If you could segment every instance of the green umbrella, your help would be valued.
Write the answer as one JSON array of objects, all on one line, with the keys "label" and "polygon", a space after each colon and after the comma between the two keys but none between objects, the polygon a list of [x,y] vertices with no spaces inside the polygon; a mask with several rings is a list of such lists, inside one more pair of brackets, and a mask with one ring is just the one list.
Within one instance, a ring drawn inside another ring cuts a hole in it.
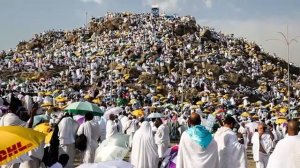
[{"label": "green umbrella", "polygon": [[74,114],[81,115],[83,115],[88,112],[92,112],[94,115],[98,116],[102,116],[104,113],[97,105],[92,103],[86,102],[74,102],[64,109],[64,111]]},{"label": "green umbrella", "polygon": [[116,101],[118,107],[119,106],[124,106],[128,103],[126,99],[119,98],[118,97]]},{"label": "green umbrella", "polygon": [[173,109],[175,108],[175,105],[171,103],[166,103],[168,104],[164,104],[162,107],[164,108]]}]

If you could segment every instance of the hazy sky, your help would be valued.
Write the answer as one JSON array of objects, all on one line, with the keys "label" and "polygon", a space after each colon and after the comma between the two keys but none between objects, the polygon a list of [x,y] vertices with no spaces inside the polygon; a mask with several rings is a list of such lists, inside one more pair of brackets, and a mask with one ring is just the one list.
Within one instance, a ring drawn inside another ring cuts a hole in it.
[{"label": "hazy sky", "polygon": [[[14,48],[20,40],[28,40],[36,33],[51,29],[65,29],[70,30],[84,25],[87,11],[89,17],[94,16],[102,16],[108,11],[113,11],[120,12],[127,11],[139,13],[150,12],[151,4],[155,2],[159,4],[161,10],[168,14],[189,15],[196,17],[198,24],[213,27],[218,31],[231,34],[232,33],[239,37],[245,37],[250,40],[256,41],[258,44],[263,46],[265,50],[271,53],[276,53],[282,58],[287,59],[286,48],[283,43],[275,41],[266,41],[267,39],[282,38],[277,32],[281,31],[286,32],[287,23],[289,26],[289,33],[291,37],[300,36],[300,0],[0,0],[0,19],[2,23],[0,25],[0,49],[6,50],[10,48]],[[299,43],[295,43],[291,45],[291,49],[290,60],[300,66],[300,59],[297,58],[300,52],[300,38],[298,38]]]}]

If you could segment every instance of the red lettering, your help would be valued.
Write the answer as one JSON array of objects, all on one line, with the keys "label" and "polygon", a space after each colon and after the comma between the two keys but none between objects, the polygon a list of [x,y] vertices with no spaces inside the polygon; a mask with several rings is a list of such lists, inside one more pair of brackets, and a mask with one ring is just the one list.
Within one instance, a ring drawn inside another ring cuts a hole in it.
[{"label": "red lettering", "polygon": [[9,156],[10,157],[18,153],[17,147],[16,144],[12,145],[11,147],[7,147],[7,152]]},{"label": "red lettering", "polygon": [[18,142],[17,145],[19,152],[20,152],[26,149],[27,148],[26,144],[25,146],[22,146],[21,142]]},{"label": "red lettering", "polygon": [[1,150],[0,153],[0,162],[1,162],[7,159],[7,154],[5,150]]},{"label": "red lettering", "polygon": [[33,146],[33,145],[34,144],[30,143],[25,146],[28,148],[29,148]]}]

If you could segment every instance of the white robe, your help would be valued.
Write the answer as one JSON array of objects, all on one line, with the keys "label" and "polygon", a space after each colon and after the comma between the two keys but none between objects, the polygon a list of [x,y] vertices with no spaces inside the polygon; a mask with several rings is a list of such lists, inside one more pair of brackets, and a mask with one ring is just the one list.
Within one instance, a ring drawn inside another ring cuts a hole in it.
[{"label": "white robe", "polygon": [[[253,145],[252,150],[253,154],[253,158],[256,163],[256,167],[260,168],[264,168],[267,166],[268,160],[271,150],[273,147],[273,140],[272,140],[270,135],[268,134],[263,134],[261,137],[261,139],[259,139],[259,133],[257,132],[255,132],[252,137],[252,139],[251,141]],[[264,153],[260,152],[260,143],[261,145],[266,153]]]},{"label": "white robe", "polygon": [[267,167],[268,168],[285,168],[283,167],[290,168],[300,168],[300,136],[298,135],[296,136],[287,136],[283,139],[278,142],[274,150],[269,159],[269,161]]},{"label": "white robe", "polygon": [[106,123],[104,119],[102,118],[97,122],[99,123],[100,131],[100,140],[101,142],[105,140],[106,138]]},{"label": "white robe", "polygon": [[75,148],[75,137],[78,127],[78,123],[75,121],[70,117],[66,117],[65,119],[64,117],[58,125],[59,129],[59,138],[62,151],[59,153],[65,153],[69,155],[69,160],[66,166],[64,167],[69,168],[75,167],[74,166]]},{"label": "white robe", "polygon": [[184,132],[181,137],[179,147],[178,156],[177,154],[176,168],[191,168],[195,167],[200,168],[219,168],[219,164],[218,151],[217,143],[213,139],[206,149],[204,149],[192,139],[191,139],[187,133],[188,132]]},{"label": "white robe", "polygon": [[214,138],[216,141],[218,145],[219,158],[219,162],[220,168],[245,168],[247,167],[246,158],[246,154],[244,145],[240,144],[238,141],[237,137],[233,131],[230,128],[222,127],[217,130],[217,131],[214,136]]},{"label": "white robe", "polygon": [[157,144],[158,148],[158,152],[159,158],[163,158],[164,155],[170,144],[170,139],[169,134],[170,132],[168,126],[167,126],[163,124],[159,126],[155,134],[155,143]]},{"label": "white robe", "polygon": [[157,168],[159,160],[157,151],[157,147],[154,141],[154,139],[151,128],[150,123],[146,121],[141,124],[141,126],[136,132],[133,138],[133,143],[130,160],[131,160],[131,164],[136,168]]},{"label": "white robe", "polygon": [[25,127],[27,126],[27,122],[22,121],[16,114],[12,113],[6,113],[5,116],[4,114],[0,120],[0,126],[20,126]]},{"label": "white robe", "polygon": [[120,127],[118,132],[118,124],[111,120],[108,120],[106,124],[106,139],[119,132],[120,132],[120,128],[121,129]]},{"label": "white robe", "polygon": [[98,140],[100,137],[100,127],[97,122],[93,121],[88,121],[79,126],[77,134],[78,135],[84,134],[87,138],[87,147],[83,155],[83,163],[93,163],[94,161],[95,156],[95,152],[98,146]]}]

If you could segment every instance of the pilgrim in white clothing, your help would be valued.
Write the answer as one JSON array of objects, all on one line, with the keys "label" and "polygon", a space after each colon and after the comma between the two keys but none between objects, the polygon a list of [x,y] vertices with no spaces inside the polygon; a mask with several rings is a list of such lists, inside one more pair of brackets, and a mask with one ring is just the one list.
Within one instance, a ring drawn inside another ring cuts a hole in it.
[{"label": "pilgrim in white clothing", "polygon": [[75,138],[78,127],[78,123],[71,118],[70,116],[66,116],[66,117],[62,119],[58,125],[59,129],[59,135],[60,145],[62,152],[61,150],[60,154],[64,153],[69,155],[69,160],[66,166],[64,167],[69,168],[73,168],[74,166],[75,148]]},{"label": "pilgrim in white clothing", "polygon": [[219,164],[220,168],[247,168],[246,157],[245,149],[244,145],[240,144],[236,135],[232,130],[232,129],[226,127],[222,127],[217,130],[217,131],[214,136],[214,138],[216,141],[218,145],[219,159]]},{"label": "pilgrim in white clothing", "polygon": [[157,147],[155,143],[152,131],[149,122],[145,121],[144,121],[134,135],[133,139],[133,143],[131,155],[130,160],[131,160],[131,164],[136,168],[157,168],[158,166],[159,159],[157,151]]},{"label": "pilgrim in white clothing", "polygon": [[[253,145],[252,150],[253,154],[253,158],[256,163],[256,168],[266,168],[271,150],[273,147],[273,140],[270,134],[263,133],[260,137],[260,134],[257,132],[255,132],[252,137],[252,139],[251,141]],[[261,125],[260,123],[259,127]]]},{"label": "pilgrim in white clothing", "polygon": [[86,136],[87,140],[87,147],[83,154],[83,163],[93,163],[94,161],[95,156],[95,152],[98,146],[98,141],[100,137],[100,127],[98,124],[98,122],[93,121],[93,114],[91,113],[86,113],[85,116],[85,120],[86,122],[81,125],[80,126],[78,130],[77,135],[79,135],[83,134]]},{"label": "pilgrim in white clothing", "polygon": [[298,121],[293,120],[288,122],[288,135],[283,139],[278,142],[273,152],[270,156],[267,168],[285,168],[283,167],[290,168],[299,168],[300,166],[300,137],[298,134],[299,130],[299,126]]},{"label": "pilgrim in white clothing", "polygon": [[180,140],[179,147],[176,164],[176,168],[191,168],[195,167],[200,168],[219,168],[218,148],[217,144],[213,138],[211,134],[205,127],[200,125],[201,121],[199,114],[193,112],[190,117],[188,122],[192,127],[185,131],[182,135]]},{"label": "pilgrim in white clothing", "polygon": [[125,132],[128,136],[129,134],[129,146],[132,147],[132,141],[135,131],[136,133],[137,127],[137,120],[132,118],[133,117],[129,117],[129,118],[125,125],[124,130],[124,134]]},{"label": "pilgrim in white clothing", "polygon": [[283,139],[278,142],[273,152],[270,156],[268,163],[267,168],[285,168],[283,167],[290,168],[299,168],[300,166],[300,136],[298,135],[296,136],[287,136]]},{"label": "pilgrim in white clothing", "polygon": [[160,119],[157,119],[156,121],[158,124],[159,125],[155,134],[155,143],[157,144],[158,148],[158,152],[159,158],[163,158],[164,155],[166,151],[169,147],[170,143],[170,138],[169,134],[170,132],[168,126],[164,125]]}]

